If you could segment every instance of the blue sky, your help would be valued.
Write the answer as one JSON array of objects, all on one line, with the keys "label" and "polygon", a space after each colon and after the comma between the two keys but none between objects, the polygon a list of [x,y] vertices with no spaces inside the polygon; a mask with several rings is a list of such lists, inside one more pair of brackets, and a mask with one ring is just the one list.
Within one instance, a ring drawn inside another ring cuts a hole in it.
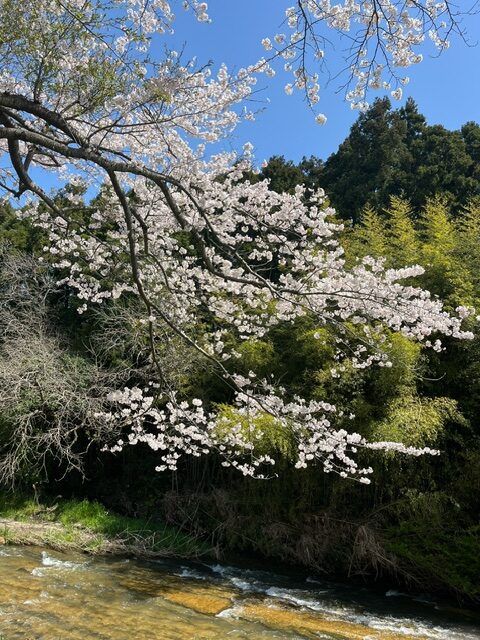
[{"label": "blue sky", "polygon": [[[328,115],[328,122],[322,128],[314,122],[299,92],[288,98],[282,88],[291,79],[280,68],[276,77],[265,82],[265,89],[259,93],[259,107],[266,107],[254,123],[246,123],[240,127],[231,139],[225,143],[226,148],[239,148],[247,140],[255,144],[255,156],[258,163],[276,153],[297,161],[303,156],[315,155],[324,158],[334,151],[347,134],[351,125],[358,115],[344,102],[342,93],[338,93],[339,81],[326,82],[327,78],[321,78],[321,99],[318,110]],[[216,65],[223,61],[231,68],[239,68],[255,61],[265,53],[259,41],[266,36],[272,36],[282,28],[283,12],[289,0],[211,0],[208,7],[212,24],[197,24],[191,14],[178,10],[174,37],[166,39],[170,46],[178,48],[185,44],[185,57],[195,56],[200,64],[212,60]],[[480,46],[467,46],[460,38],[453,38],[450,49],[437,58],[432,47],[424,49],[424,61],[406,71],[411,79],[404,91],[404,98],[412,95],[430,123],[440,123],[451,129],[459,128],[467,120],[480,121]],[[480,15],[475,15],[464,19],[472,45],[480,41]],[[338,68],[338,58],[345,45],[337,40],[336,50],[327,52],[332,73]]]}]

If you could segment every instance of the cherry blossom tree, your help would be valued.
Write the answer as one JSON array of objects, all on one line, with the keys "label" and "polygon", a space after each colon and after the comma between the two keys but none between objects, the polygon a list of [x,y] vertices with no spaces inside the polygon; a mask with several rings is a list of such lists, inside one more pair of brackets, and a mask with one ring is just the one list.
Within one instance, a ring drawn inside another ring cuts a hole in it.
[{"label": "cherry blossom tree", "polygon": [[[308,316],[337,330],[336,363],[330,374],[340,376],[347,356],[355,367],[391,366],[383,346],[392,330],[439,350],[441,336],[472,337],[461,325],[471,311],[459,307],[455,316],[447,314],[440,302],[410,283],[424,270],[417,265],[395,270],[386,269],[381,260],[365,258],[347,270],[338,238],[339,228],[321,190],[311,192],[299,186],[293,195],[273,192],[266,181],[254,183],[244,178],[251,166],[252,144],[245,144],[242,155],[209,152],[209,146],[229,134],[243,118],[254,118],[248,105],[259,74],[272,75],[279,63],[295,76],[285,91],[303,90],[312,109],[318,101],[318,80],[323,59],[324,27],[351,35],[349,72],[356,83],[347,96],[355,107],[364,108],[366,91],[391,85],[397,70],[420,61],[419,47],[427,35],[440,50],[446,47],[451,30],[462,30],[449,2],[346,1],[333,6],[328,1],[300,0],[286,11],[286,34],[278,33],[262,42],[269,55],[232,74],[221,64],[217,71],[185,61],[173,50],[156,60],[150,48],[152,38],[173,29],[173,7],[165,0],[38,0],[27,5],[10,0],[0,0],[0,136],[2,155],[0,186],[8,197],[23,198],[21,213],[48,234],[47,252],[80,302],[78,311],[125,296],[135,296],[144,308],[137,320],[144,328],[151,361],[150,381],[145,387],[123,388],[109,395],[111,410],[95,417],[130,429],[127,442],[119,441],[111,450],[142,441],[159,452],[159,470],[174,469],[183,453],[197,456],[216,450],[227,465],[261,478],[276,460],[255,450],[265,415],[279,429],[287,431],[295,441],[297,468],[319,459],[325,469],[368,482],[369,468],[359,468],[354,457],[359,448],[400,450],[414,455],[433,451],[407,448],[399,443],[369,442],[344,427],[349,416],[328,402],[296,397],[278,383],[273,370],[267,379],[240,374],[238,343],[259,340],[275,327]],[[180,340],[204,359],[230,389],[234,411],[228,417],[198,398],[182,399],[162,365],[162,339]],[[206,2],[183,2],[202,22],[209,22]],[[48,173],[60,188],[70,184],[60,199],[40,185]],[[102,206],[84,204],[81,191],[100,194]],[[317,112],[317,123],[325,123],[325,116]]]}]

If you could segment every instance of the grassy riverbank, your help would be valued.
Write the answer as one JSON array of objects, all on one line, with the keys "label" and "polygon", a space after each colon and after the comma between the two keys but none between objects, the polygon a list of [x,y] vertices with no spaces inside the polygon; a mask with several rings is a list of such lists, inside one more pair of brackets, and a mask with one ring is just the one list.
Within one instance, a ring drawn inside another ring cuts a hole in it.
[{"label": "grassy riverbank", "polygon": [[0,493],[0,538],[4,544],[21,544],[40,545],[62,550],[74,550],[97,554],[129,554],[141,557],[169,556],[196,557],[213,553],[202,541],[162,522],[123,516],[112,512],[96,501],[70,499],[40,502],[28,496]]}]

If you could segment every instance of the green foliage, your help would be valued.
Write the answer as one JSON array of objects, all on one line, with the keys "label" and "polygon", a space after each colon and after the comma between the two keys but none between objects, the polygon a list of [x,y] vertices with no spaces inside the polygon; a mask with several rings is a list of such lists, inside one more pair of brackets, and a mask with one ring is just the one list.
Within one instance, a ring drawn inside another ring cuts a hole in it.
[{"label": "green foliage", "polygon": [[449,310],[461,305],[474,305],[480,292],[480,280],[478,275],[480,268],[480,217],[477,200],[470,201],[455,219],[452,214],[452,208],[445,196],[436,196],[427,199],[419,216],[415,217],[408,201],[398,196],[392,196],[388,208],[379,213],[370,207],[364,211],[362,222],[346,234],[346,250],[349,263],[354,263],[356,257],[368,255],[385,258],[387,265],[396,268],[417,263],[425,268],[425,274],[414,283],[425,288],[442,299]]},{"label": "green foliage", "polygon": [[382,367],[372,372],[371,383],[374,398],[378,404],[393,398],[411,393],[415,388],[418,376],[421,372],[422,365],[421,360],[422,349],[420,345],[411,341],[400,334],[391,334],[386,345],[383,345],[383,350],[387,354],[392,365],[391,367]]},{"label": "green foliage", "polygon": [[473,600],[477,600],[480,595],[480,589],[478,579],[480,572],[480,526],[454,532],[433,531],[429,528],[416,527],[403,524],[389,532],[386,543],[387,550],[414,566],[416,573],[422,572],[424,581],[433,586],[443,585],[463,597],[467,596]]},{"label": "green foliage", "polygon": [[451,204],[456,208],[478,192],[478,184],[473,176],[475,160],[470,156],[465,142],[460,131],[450,131],[440,125],[427,126],[416,154],[416,174],[415,185],[417,193],[424,194],[422,201],[417,195],[415,203],[417,207],[424,204],[425,198],[441,194],[446,196]]},{"label": "green foliage", "polygon": [[478,579],[480,572],[480,525],[462,526],[460,505],[445,492],[433,492],[427,493],[410,490],[397,510],[397,516],[401,516],[401,521],[395,526],[387,527],[384,533],[385,547],[410,569],[413,567],[422,580],[434,585],[447,585],[449,589],[474,600],[480,596],[480,586]]},{"label": "green foliage", "polygon": [[460,243],[456,227],[449,214],[449,209],[445,197],[438,196],[427,200],[419,221],[420,237],[422,244],[420,263],[426,268],[426,273],[423,279],[424,286],[433,293],[442,298],[448,306],[454,307],[460,304],[471,304],[473,300],[473,284],[470,277],[468,263],[458,259],[456,250]]},{"label": "green foliage", "polygon": [[220,438],[229,433],[232,429],[236,430],[247,443],[250,442],[255,444],[255,449],[259,454],[278,455],[288,460],[292,460],[295,447],[292,433],[281,424],[274,417],[267,413],[261,413],[252,420],[249,420],[247,416],[241,415],[235,407],[228,405],[219,405],[219,419],[217,427],[217,434]]},{"label": "green foliage", "polygon": [[390,265],[396,268],[408,265],[417,264],[419,256],[419,245],[412,218],[412,211],[408,201],[396,196],[391,196],[389,206],[386,210],[387,222],[387,230],[386,232],[389,249],[388,254],[388,261]]},{"label": "green foliage", "polygon": [[317,368],[332,360],[334,356],[333,337],[333,332],[329,329],[325,327],[317,327],[319,328],[307,329],[299,332],[296,341],[300,349],[300,352],[305,359],[313,368]]},{"label": "green foliage", "polygon": [[395,194],[399,195],[404,187],[403,175],[411,160],[411,153],[405,142],[405,126],[397,112],[392,110],[388,98],[377,100],[366,113],[360,115],[352,127],[349,135],[340,146],[337,152],[331,155],[325,163],[322,175],[323,186],[329,195],[333,206],[337,209],[342,217],[357,220],[360,212],[368,202],[375,207],[385,206],[390,195]]},{"label": "green foliage", "polygon": [[464,270],[467,268],[469,279],[473,287],[475,307],[480,300],[480,198],[478,197],[469,201],[460,213],[455,222],[455,230],[457,241],[453,251],[456,265],[461,264]]},{"label": "green foliage", "polygon": [[303,182],[303,174],[300,168],[295,165],[292,161],[288,161],[282,156],[273,156],[268,162],[267,166],[263,168],[259,178],[262,179],[268,179],[271,189],[280,193],[285,192],[292,193],[296,185]]},{"label": "green foliage", "polygon": [[15,249],[31,253],[39,253],[42,247],[45,243],[45,234],[41,230],[34,228],[27,220],[22,220],[16,215],[12,206],[7,203],[0,204],[0,241]]},{"label": "green foliage", "polygon": [[254,371],[259,377],[263,377],[269,374],[269,372],[275,369],[275,362],[276,356],[274,346],[271,341],[261,340],[250,340],[240,344],[236,349],[240,355],[240,365],[244,372]]},{"label": "green foliage", "polygon": [[455,246],[455,229],[448,213],[448,207],[446,199],[440,196],[435,196],[427,201],[423,210],[420,223],[423,230],[423,238],[428,247],[428,252],[443,253],[451,254]]},{"label": "green foliage", "polygon": [[355,233],[347,236],[347,251],[350,257],[360,258],[369,255],[378,258],[384,257],[388,254],[387,247],[388,246],[384,221],[375,209],[371,206],[367,205],[361,213],[360,221],[360,225],[355,231]]},{"label": "green foliage", "polygon": [[38,503],[31,495],[20,492],[14,492],[0,491],[0,513],[2,517],[23,521],[35,516],[39,511],[39,507]]},{"label": "green foliage", "polygon": [[444,434],[445,428],[449,421],[462,420],[462,417],[458,410],[457,404],[454,400],[447,398],[421,398],[414,396],[404,396],[395,399],[388,404],[387,414],[381,421],[374,423],[370,435],[373,440],[401,442],[407,446],[422,447],[427,446],[434,447]]}]

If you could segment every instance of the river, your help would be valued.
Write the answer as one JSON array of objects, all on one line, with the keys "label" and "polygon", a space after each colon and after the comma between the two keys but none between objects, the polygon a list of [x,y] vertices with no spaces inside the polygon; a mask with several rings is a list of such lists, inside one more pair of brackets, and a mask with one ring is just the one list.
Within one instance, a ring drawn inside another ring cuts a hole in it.
[{"label": "river", "polygon": [[3,546],[0,550],[0,640],[121,640],[292,639],[317,638],[343,640],[480,640],[480,618],[474,619],[474,614],[441,607],[427,597],[414,599],[396,591],[377,592],[346,584],[338,584],[316,577],[284,575],[263,570],[243,569],[222,564],[181,562],[176,560],[148,561],[96,558],[78,554],[66,554],[34,547]]}]

